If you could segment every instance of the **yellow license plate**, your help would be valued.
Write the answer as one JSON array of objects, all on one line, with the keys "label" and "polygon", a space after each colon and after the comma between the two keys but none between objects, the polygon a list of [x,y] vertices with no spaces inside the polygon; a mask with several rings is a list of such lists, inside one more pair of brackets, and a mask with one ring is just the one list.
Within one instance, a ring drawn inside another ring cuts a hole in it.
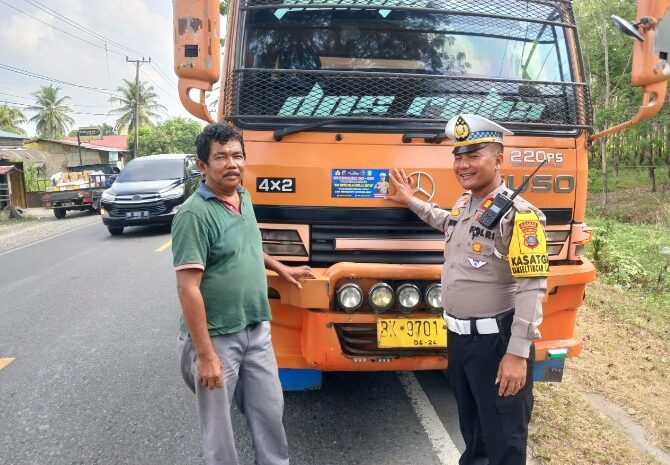
[{"label": "yellow license plate", "polygon": [[377,323],[377,340],[379,348],[438,348],[447,346],[447,332],[445,319],[440,318],[378,318]]}]

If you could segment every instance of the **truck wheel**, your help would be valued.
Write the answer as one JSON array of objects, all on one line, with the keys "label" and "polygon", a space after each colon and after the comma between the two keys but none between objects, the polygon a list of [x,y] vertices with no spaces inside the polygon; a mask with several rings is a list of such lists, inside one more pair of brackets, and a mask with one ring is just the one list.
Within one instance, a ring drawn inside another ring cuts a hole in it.
[{"label": "truck wheel", "polygon": [[120,227],[108,226],[109,233],[114,236],[122,235],[124,227]]},{"label": "truck wheel", "polygon": [[52,211],[54,212],[54,216],[58,219],[62,219],[65,218],[66,214],[66,209],[64,208],[56,208]]}]

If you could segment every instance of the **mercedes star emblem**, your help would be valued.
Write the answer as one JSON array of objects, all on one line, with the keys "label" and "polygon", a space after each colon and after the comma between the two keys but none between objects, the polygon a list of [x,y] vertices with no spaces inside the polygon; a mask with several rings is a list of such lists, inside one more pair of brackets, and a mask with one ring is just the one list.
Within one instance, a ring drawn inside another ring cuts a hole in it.
[{"label": "mercedes star emblem", "polygon": [[412,179],[413,179],[414,183],[413,193],[415,194],[419,193],[426,197],[425,201],[430,201],[434,197],[436,189],[435,183],[431,175],[425,172],[421,171],[416,171],[407,176]]}]

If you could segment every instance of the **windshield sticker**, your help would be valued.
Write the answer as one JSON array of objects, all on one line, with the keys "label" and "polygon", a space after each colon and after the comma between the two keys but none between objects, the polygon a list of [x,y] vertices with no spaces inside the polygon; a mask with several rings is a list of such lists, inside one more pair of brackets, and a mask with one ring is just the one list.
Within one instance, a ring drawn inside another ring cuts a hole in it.
[{"label": "windshield sticker", "polygon": [[389,192],[389,169],[332,169],[331,198],[384,198]]},{"label": "windshield sticker", "polygon": [[[545,104],[512,100],[504,100],[495,90],[491,90],[484,98],[473,96],[469,97],[419,96],[415,97],[403,113],[408,116],[448,119],[460,113],[473,113],[488,118],[499,120],[530,121],[539,121],[546,107]],[[359,115],[383,115],[387,113],[396,97],[391,95],[365,95],[361,96],[351,95],[325,95],[320,85],[316,82],[307,95],[303,96],[290,96],[284,102],[278,113],[279,116],[336,116]]]},{"label": "windshield sticker", "polygon": [[298,4],[302,5],[309,4],[309,5],[332,4],[336,3],[344,6],[341,8],[325,7],[315,8],[281,8],[276,10],[274,14],[279,20],[288,12],[308,10],[324,10],[339,9],[337,10],[347,9],[350,7],[367,7],[374,8],[385,7],[378,10],[380,15],[385,18],[393,10],[388,7],[398,6],[422,8],[430,8],[430,0],[283,0],[282,3],[286,5],[294,5]]}]

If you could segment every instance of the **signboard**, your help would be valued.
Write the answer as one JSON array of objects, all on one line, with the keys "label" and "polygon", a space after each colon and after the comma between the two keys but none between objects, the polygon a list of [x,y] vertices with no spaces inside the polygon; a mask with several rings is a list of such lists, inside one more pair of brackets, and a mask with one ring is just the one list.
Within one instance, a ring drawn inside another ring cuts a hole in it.
[{"label": "signboard", "polygon": [[80,137],[83,136],[100,136],[101,132],[100,128],[96,127],[86,127],[84,128],[80,128],[78,129]]},{"label": "signboard", "polygon": [[78,136],[80,140],[84,140],[101,139],[103,138],[100,127],[84,127],[78,129]]},{"label": "signboard", "polygon": [[383,198],[388,195],[389,185],[389,169],[333,169],[331,177],[331,197],[336,198]]},{"label": "signboard", "polygon": [[108,160],[110,163],[119,161],[118,160],[118,152],[114,151],[110,151],[112,152],[109,152],[109,158]]}]

